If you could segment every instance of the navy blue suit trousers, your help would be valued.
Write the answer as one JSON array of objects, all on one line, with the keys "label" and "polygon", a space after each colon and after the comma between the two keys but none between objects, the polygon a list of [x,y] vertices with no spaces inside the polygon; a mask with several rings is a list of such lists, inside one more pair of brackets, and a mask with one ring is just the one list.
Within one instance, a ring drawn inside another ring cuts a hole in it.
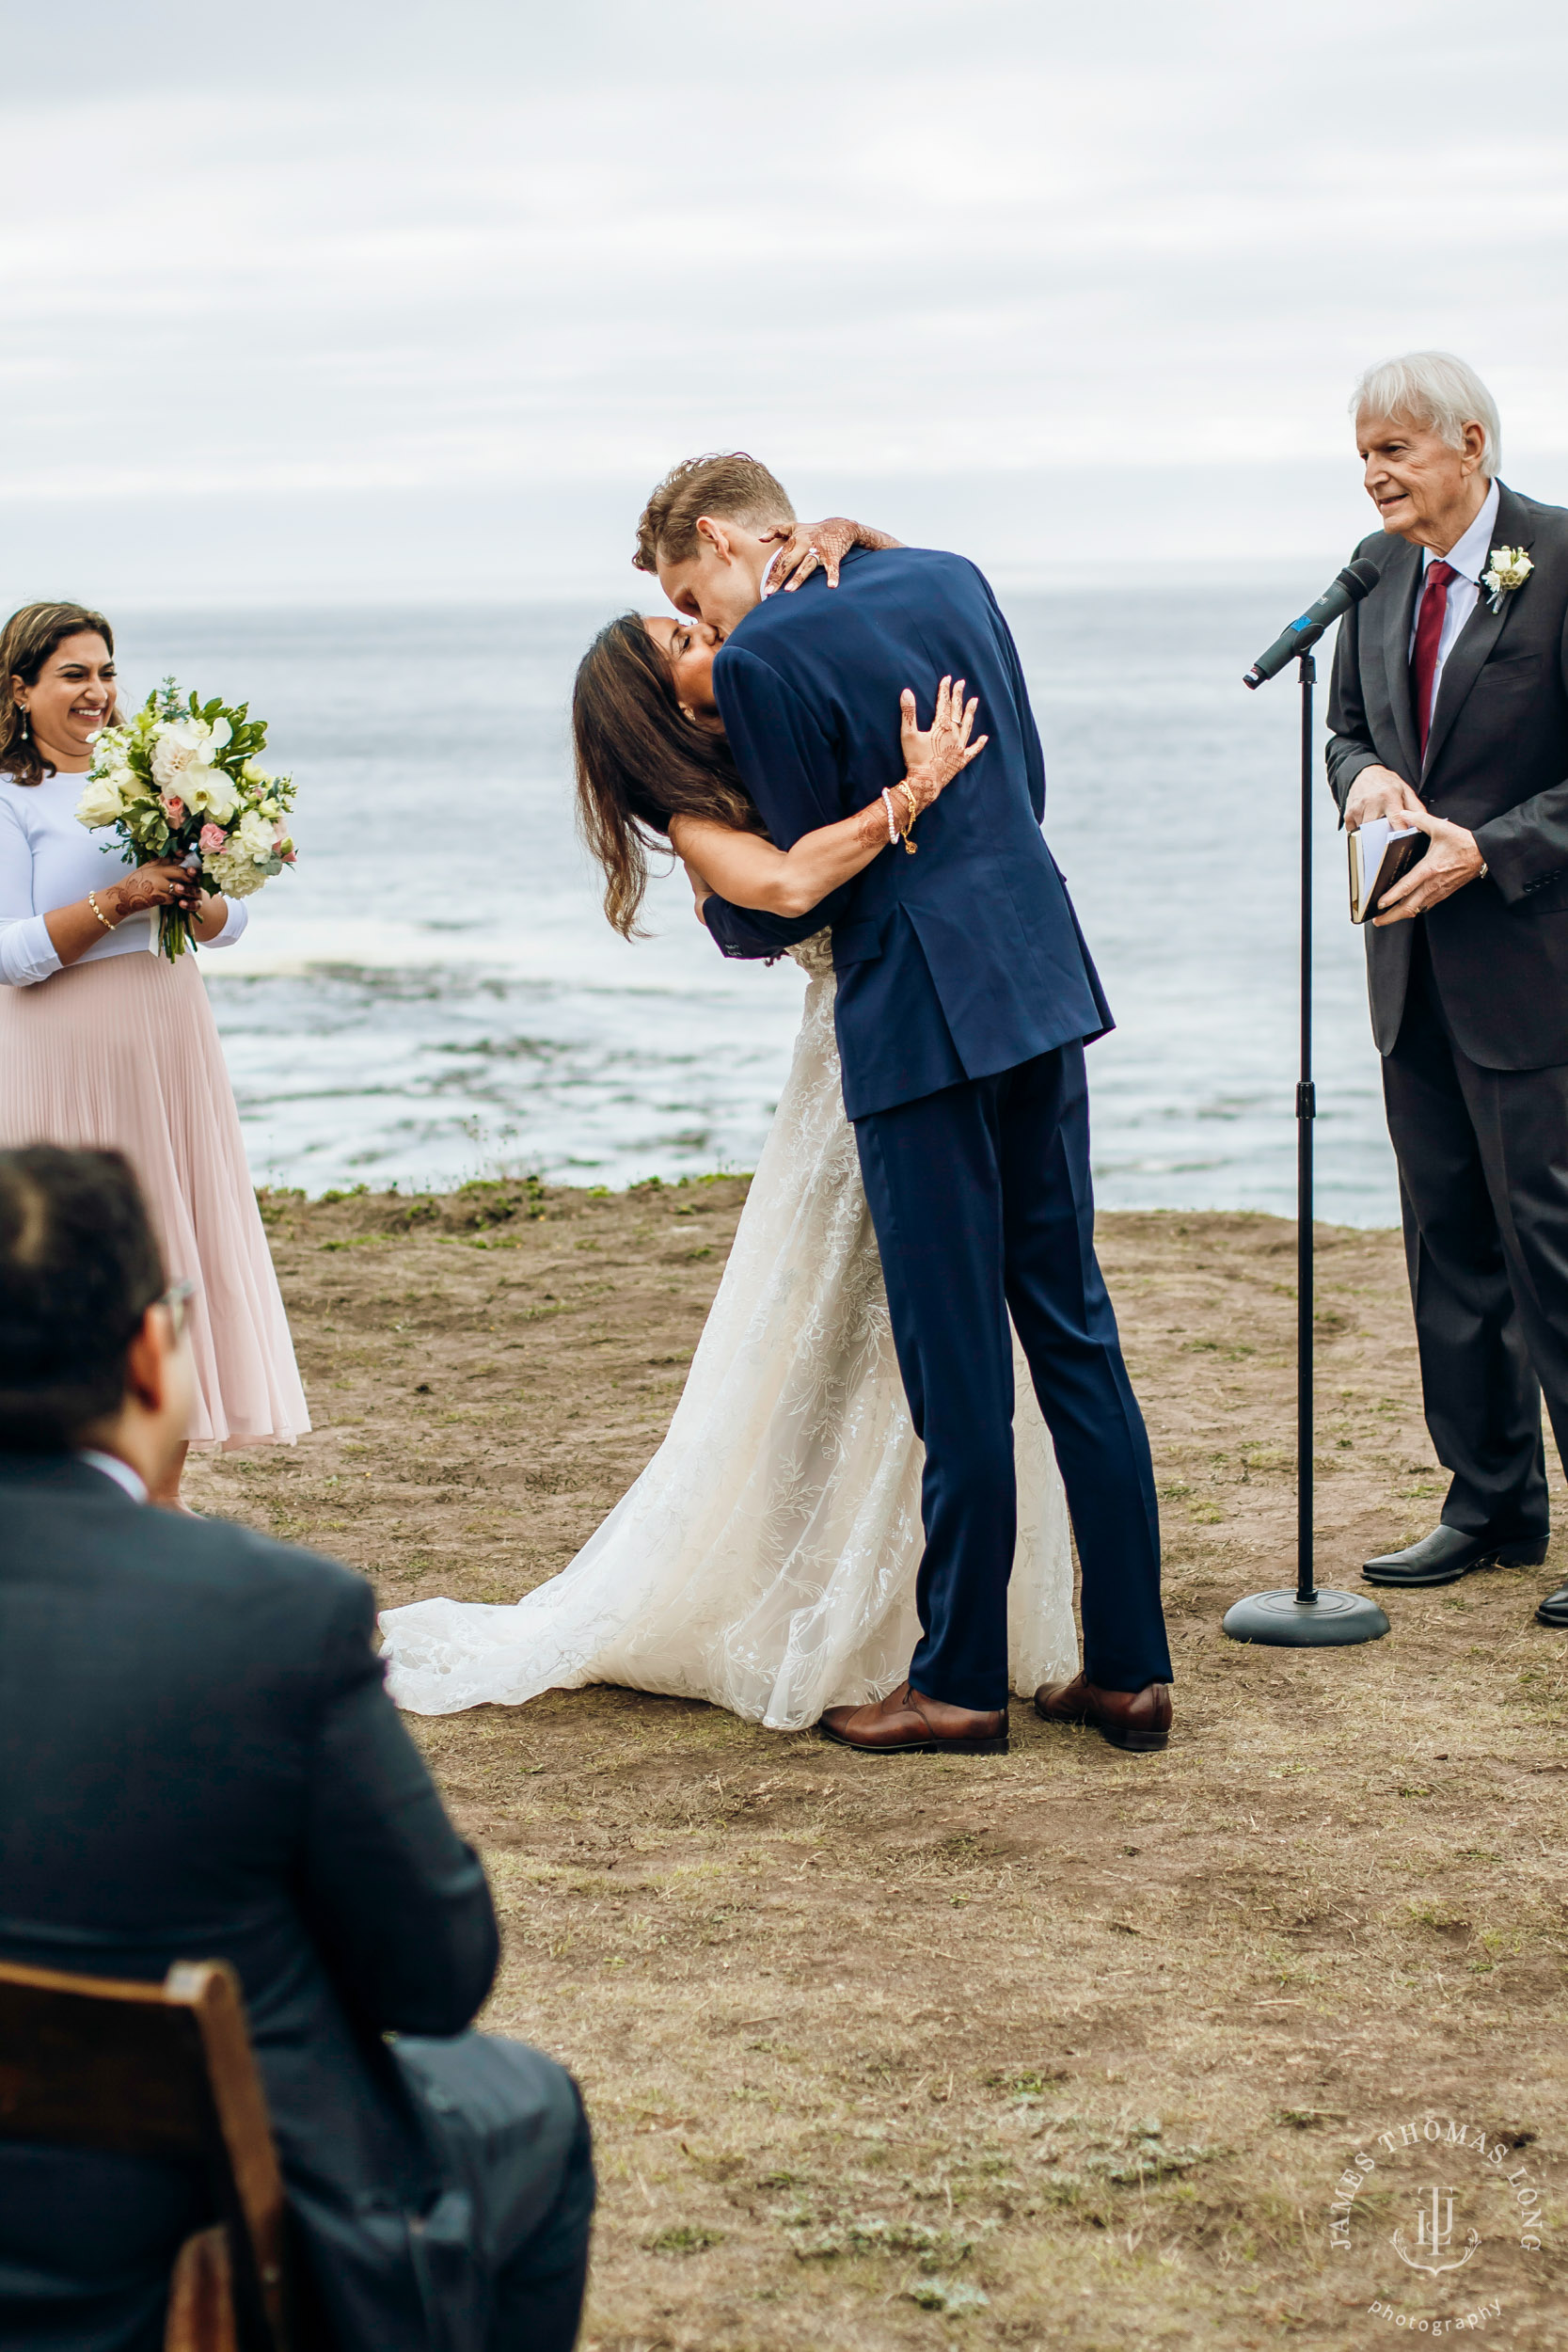
[{"label": "navy blue suit trousers", "polygon": [[1095,1255],[1084,1046],[1072,1041],[992,1076],[972,1079],[855,1120],[861,1166],[880,1249],[895,1339],[915,1428],[927,1450],[922,1503],[927,1542],[916,1587],[922,1636],[910,1675],[923,1694],[978,1710],[1005,1708],[1008,1698],[1006,1599],[1016,1541],[1011,1312],[1061,1468],[1081,1563],[1085,1671],[1101,1687],[1130,1692],[1172,1676],[1160,1599],[1158,1511],[1146,1428],[1123,1362],[1116,1319]]}]

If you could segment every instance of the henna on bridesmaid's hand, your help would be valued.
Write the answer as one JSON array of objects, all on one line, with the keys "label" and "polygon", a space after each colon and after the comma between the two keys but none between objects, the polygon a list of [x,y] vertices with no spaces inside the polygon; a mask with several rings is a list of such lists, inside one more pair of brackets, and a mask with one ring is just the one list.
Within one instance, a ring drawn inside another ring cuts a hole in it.
[{"label": "henna on bridesmaid's hand", "polygon": [[194,913],[198,899],[194,879],[181,870],[171,872],[155,865],[139,869],[103,895],[109,899],[117,923],[130,915],[167,906]]}]

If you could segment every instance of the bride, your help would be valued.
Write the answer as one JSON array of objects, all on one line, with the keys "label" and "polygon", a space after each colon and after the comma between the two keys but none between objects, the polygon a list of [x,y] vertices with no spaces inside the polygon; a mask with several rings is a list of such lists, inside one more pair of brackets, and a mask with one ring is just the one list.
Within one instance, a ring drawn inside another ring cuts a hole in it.
[{"label": "bride", "polygon": [[[852,1129],[844,1115],[828,930],[788,950],[810,977],[792,1066],[739,1222],[732,1252],[665,1441],[634,1485],[564,1571],[508,1606],[431,1599],[383,1613],[391,1693],[405,1709],[436,1715],[596,1682],[709,1701],[774,1730],[804,1729],[830,1707],[876,1700],[903,1682],[919,1632],[913,1595],[922,1548],[922,1452],[909,1417]],[[674,845],[701,904],[713,888],[736,904],[799,915],[881,854],[902,854],[895,838],[985,746],[968,741],[976,707],[944,681],[930,731],[918,731],[913,695],[901,698],[906,784],[855,817],[805,836],[785,855],[769,843],[725,746],[709,681],[719,634],[705,626],[627,614],[603,629],[578,668],[573,713],[580,822],[605,874],[607,916],[627,937],[636,935],[649,846]],[[1016,1692],[1071,1678],[1077,1668],[1068,1517],[1054,1455],[1015,1338],[1018,1537],[1009,1597],[1009,1669]],[[822,526],[789,542],[784,566],[831,540]]]}]

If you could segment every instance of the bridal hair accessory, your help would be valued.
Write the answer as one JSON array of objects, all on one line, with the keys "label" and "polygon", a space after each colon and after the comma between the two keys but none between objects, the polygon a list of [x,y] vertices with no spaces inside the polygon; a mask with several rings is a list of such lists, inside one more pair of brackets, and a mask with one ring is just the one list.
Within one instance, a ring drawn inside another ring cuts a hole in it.
[{"label": "bridal hair accessory", "polygon": [[1532,560],[1524,548],[1502,545],[1492,548],[1490,555],[1490,568],[1482,575],[1482,584],[1490,593],[1490,610],[1495,613],[1500,612],[1504,597],[1522,587],[1534,568]]}]

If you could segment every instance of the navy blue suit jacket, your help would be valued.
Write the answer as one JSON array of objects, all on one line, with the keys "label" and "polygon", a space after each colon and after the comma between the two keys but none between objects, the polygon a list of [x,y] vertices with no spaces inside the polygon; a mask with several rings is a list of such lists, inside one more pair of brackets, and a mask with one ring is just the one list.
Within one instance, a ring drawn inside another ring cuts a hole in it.
[{"label": "navy blue suit jacket", "polygon": [[1067,1042],[1103,1035],[1112,1020],[1059,872],[1041,834],[1044,763],[1015,645],[988,583],[973,563],[948,552],[852,549],[834,591],[818,572],[799,592],[765,600],[737,626],[714,660],[714,693],[742,777],[779,848],[863,808],[902,777],[898,694],[912,687],[921,719],[928,723],[942,675],[963,676],[980,703],[975,731],[990,734],[989,747],[918,821],[916,856],[890,849],[805,917],[784,920],[708,898],[705,919],[727,956],[767,957],[832,923],[837,984],[836,1015],[847,1113],[852,1120],[1011,1068]]}]

